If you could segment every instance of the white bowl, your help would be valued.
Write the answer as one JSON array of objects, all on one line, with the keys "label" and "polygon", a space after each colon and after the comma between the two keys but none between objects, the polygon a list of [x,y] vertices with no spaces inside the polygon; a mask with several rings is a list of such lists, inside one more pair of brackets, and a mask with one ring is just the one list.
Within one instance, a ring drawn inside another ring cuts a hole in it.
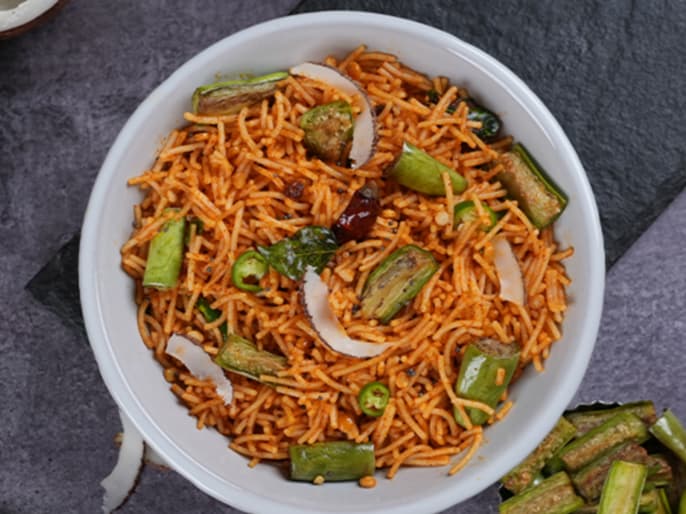
[{"label": "white bowl", "polygon": [[[411,513],[438,511],[471,497],[497,480],[531,451],[553,425],[575,393],[587,367],[597,334],[604,290],[604,253],[597,209],[587,178],[572,146],[553,116],[520,79],[490,56],[451,35],[425,25],[393,17],[359,12],[323,12],[276,19],[247,29],[218,42],[186,63],[148,96],[125,125],[111,149],[98,176],[86,212],[80,248],[80,278],[81,300],[89,338],[104,380],[116,402],[131,419],[146,439],[176,470],[213,497],[245,511],[292,513],[308,512]],[[405,64],[432,75],[444,75],[464,86],[503,117],[505,132],[522,141],[570,197],[569,206],[556,224],[556,235],[563,247],[574,245],[576,254],[565,263],[573,282],[568,291],[570,305],[563,324],[564,338],[555,344],[542,374],[530,369],[511,391],[516,405],[505,419],[486,430],[486,443],[467,467],[452,478],[446,475],[446,468],[404,469],[391,481],[380,479],[376,488],[364,491],[355,483],[328,484],[322,487],[288,481],[274,466],[262,465],[249,469],[244,458],[227,449],[227,439],[212,430],[197,431],[194,420],[170,392],[160,368],[142,342],[137,330],[132,280],[121,270],[119,249],[131,234],[132,206],[141,200],[139,191],[126,185],[126,180],[150,166],[161,139],[173,128],[183,124],[182,114],[189,106],[191,93],[198,84],[211,82],[217,72],[263,74],[309,60],[320,60],[330,53],[341,55],[363,42],[370,47],[397,54]]]}]

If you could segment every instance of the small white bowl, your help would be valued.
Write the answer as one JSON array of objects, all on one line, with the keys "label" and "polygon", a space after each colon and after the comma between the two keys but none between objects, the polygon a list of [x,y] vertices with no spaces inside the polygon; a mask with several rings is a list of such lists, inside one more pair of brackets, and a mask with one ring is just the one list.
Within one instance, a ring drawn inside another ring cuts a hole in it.
[{"label": "small white bowl", "polygon": [[[493,483],[530,452],[554,424],[577,390],[588,364],[596,338],[601,313],[604,285],[604,253],[597,209],[587,178],[572,146],[554,117],[520,79],[492,57],[451,35],[425,25],[393,17],[359,12],[325,12],[278,18],[242,31],[218,42],[186,63],[148,96],[125,125],[111,149],[98,176],[86,212],[80,248],[80,279],[81,299],[88,335],[104,381],[119,406],[131,419],[147,441],[180,473],[213,497],[245,511],[292,513],[310,512],[411,513],[438,511],[471,497]],[[121,270],[119,249],[131,234],[132,206],[141,200],[138,189],[127,187],[126,181],[150,166],[159,143],[170,130],[184,123],[182,113],[189,108],[191,94],[197,85],[213,81],[215,74],[247,72],[259,74],[280,70],[307,60],[320,60],[330,53],[341,55],[363,42],[371,48],[394,53],[406,64],[431,75],[444,75],[468,88],[476,97],[502,116],[505,132],[522,141],[553,178],[569,194],[570,204],[555,226],[556,236],[563,247],[574,246],[576,252],[565,264],[573,282],[568,291],[570,305],[563,324],[564,338],[555,344],[542,374],[529,369],[511,391],[515,404],[508,417],[486,430],[486,443],[467,467],[451,478],[446,468],[402,469],[391,482],[381,477],[373,490],[362,489],[355,483],[328,484],[322,487],[288,481],[275,466],[261,465],[249,470],[245,459],[227,448],[228,440],[213,430],[197,431],[194,421],[169,390],[158,365],[143,344],[137,330],[132,280]]]},{"label": "small white bowl", "polygon": [[66,2],[66,0],[0,0],[0,39],[8,39],[19,35],[39,25],[48,19],[58,11]]}]

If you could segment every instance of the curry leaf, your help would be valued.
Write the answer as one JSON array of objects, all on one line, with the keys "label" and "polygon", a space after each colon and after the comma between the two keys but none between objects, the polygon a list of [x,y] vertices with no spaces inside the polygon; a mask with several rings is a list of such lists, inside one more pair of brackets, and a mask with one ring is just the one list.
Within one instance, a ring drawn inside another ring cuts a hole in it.
[{"label": "curry leaf", "polygon": [[270,265],[280,273],[294,280],[300,280],[304,274],[307,267],[312,266],[320,274],[335,252],[338,246],[334,234],[330,229],[319,226],[309,226],[299,230],[292,236],[267,247],[258,246],[258,250],[267,260]]}]

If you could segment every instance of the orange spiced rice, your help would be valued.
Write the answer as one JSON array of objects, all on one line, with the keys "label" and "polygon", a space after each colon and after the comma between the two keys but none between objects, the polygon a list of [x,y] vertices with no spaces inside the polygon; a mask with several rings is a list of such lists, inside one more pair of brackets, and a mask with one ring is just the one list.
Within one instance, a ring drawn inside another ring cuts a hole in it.
[{"label": "orange spiced rice", "polygon": [[[574,250],[557,248],[552,227],[538,231],[493,177],[502,169],[498,155],[510,148],[513,140],[508,136],[487,144],[474,134],[464,101],[450,114],[445,110],[462,92],[442,77],[429,78],[403,65],[394,55],[367,51],[362,45],[340,61],[330,56],[324,62],[353,78],[366,92],[376,111],[378,142],[374,155],[362,168],[352,169],[312,159],[302,144],[301,115],[314,106],[344,98],[359,111],[358,101],[323,83],[293,75],[279,83],[275,95],[234,115],[208,116],[185,113],[186,126],[171,132],[151,168],[128,182],[146,195],[134,209],[135,231],[121,249],[123,269],[135,280],[140,335],[162,367],[173,392],[197,420],[197,428],[212,427],[230,438],[230,448],[250,459],[250,467],[263,460],[287,460],[289,445],[337,440],[374,443],[376,463],[391,479],[401,466],[448,466],[451,474],[464,467],[483,441],[483,426],[464,428],[457,424],[452,410],[473,406],[488,412],[491,424],[505,416],[513,404],[505,396],[497,409],[458,397],[454,391],[461,354],[469,342],[486,337],[521,346],[519,371],[530,363],[540,371],[553,343],[561,337],[560,327],[566,307],[565,288],[570,282],[562,263]],[[368,237],[341,245],[321,276],[330,289],[329,303],[349,336],[369,342],[399,342],[377,357],[360,359],[337,354],[319,340],[299,300],[299,284],[271,269],[261,281],[262,291],[255,293],[239,290],[231,284],[232,263],[245,251],[277,242],[310,225],[332,226],[345,208],[354,192],[370,180],[379,186],[381,211]],[[228,330],[288,359],[286,369],[258,381],[228,372],[234,388],[233,402],[226,406],[211,382],[197,380],[164,351],[171,333],[186,334],[213,357],[223,343],[219,327],[226,322]],[[440,267],[411,303],[386,325],[362,317],[356,306],[368,275],[393,251],[408,243],[432,252]],[[384,176],[405,141],[417,146],[468,179],[464,193],[430,197],[401,187]],[[150,241],[167,220],[182,217],[201,219],[202,232],[192,223],[178,285],[166,292],[141,286]],[[500,299],[491,241],[496,234],[507,238],[521,268],[526,297],[524,307]],[[364,416],[356,399],[361,387],[374,380],[386,384],[392,395],[382,417]],[[487,233],[478,221],[452,226],[453,206],[464,200],[473,200],[481,220],[487,205],[501,217]],[[202,296],[222,315],[208,324],[195,307]],[[435,106],[424,101],[430,89],[440,96]],[[299,195],[288,190],[297,183]]]}]

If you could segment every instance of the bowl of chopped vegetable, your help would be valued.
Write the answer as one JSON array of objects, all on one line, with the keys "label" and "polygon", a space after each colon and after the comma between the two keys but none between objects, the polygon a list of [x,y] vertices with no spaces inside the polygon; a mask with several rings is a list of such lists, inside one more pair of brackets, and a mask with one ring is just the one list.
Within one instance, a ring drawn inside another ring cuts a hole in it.
[{"label": "bowl of chopped vegetable", "polygon": [[556,119],[522,81],[491,56],[447,33],[412,21],[362,12],[326,12],[281,18],[246,29],[211,46],[180,67],[139,106],[116,139],[96,180],[84,221],[79,262],[81,298],[87,331],[103,380],[128,421],[171,466],[204,491],[227,504],[249,512],[436,512],[469,498],[498,480],[530,453],[556,423],[580,384],[595,343],[603,301],[604,253],[596,204],[582,165]]}]

